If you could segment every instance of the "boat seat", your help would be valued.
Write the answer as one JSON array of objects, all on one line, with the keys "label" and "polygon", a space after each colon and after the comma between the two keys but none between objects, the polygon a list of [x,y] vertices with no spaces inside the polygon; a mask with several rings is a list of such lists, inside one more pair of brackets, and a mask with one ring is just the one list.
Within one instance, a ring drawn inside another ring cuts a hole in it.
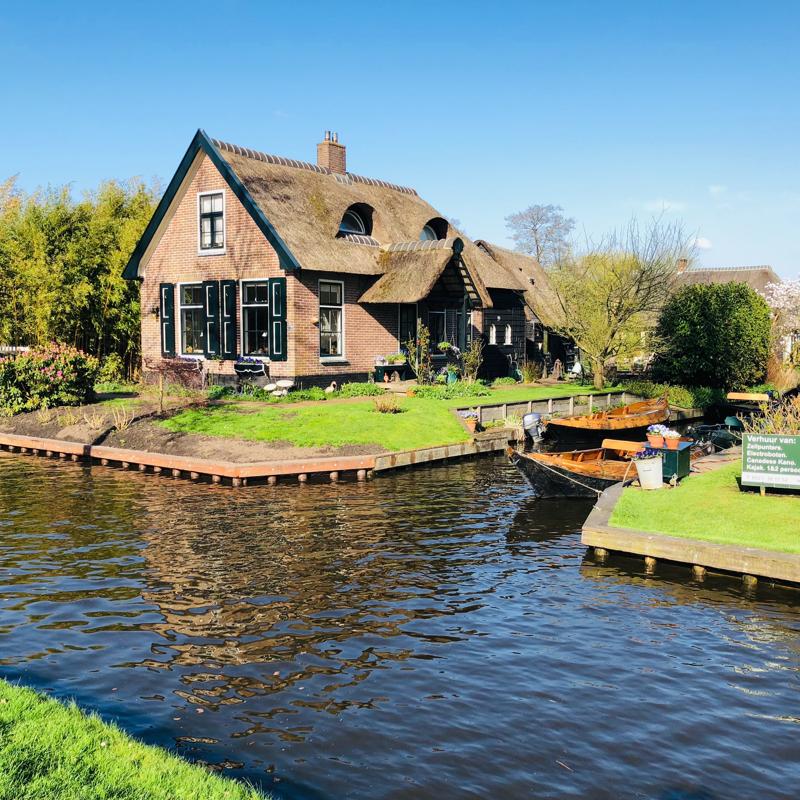
[{"label": "boat seat", "polygon": [[615,450],[627,452],[637,452],[647,445],[646,444],[627,441],[612,439],[604,439],[602,442],[601,447],[606,450]]},{"label": "boat seat", "polygon": [[765,393],[730,392],[726,395],[728,400],[738,401],[761,402],[766,403],[770,401],[770,396]]}]

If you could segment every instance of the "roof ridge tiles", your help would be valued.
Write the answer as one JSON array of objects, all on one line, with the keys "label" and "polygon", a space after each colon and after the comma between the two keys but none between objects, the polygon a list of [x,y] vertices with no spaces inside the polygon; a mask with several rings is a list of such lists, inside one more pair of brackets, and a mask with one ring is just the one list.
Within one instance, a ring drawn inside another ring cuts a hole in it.
[{"label": "roof ridge tiles", "polygon": [[252,159],[272,164],[307,170],[321,174],[332,175],[341,182],[355,182],[388,189],[411,195],[417,196],[417,192],[412,188],[406,187],[381,180],[349,173],[341,176],[328,168],[322,167],[312,163],[270,154],[217,139],[212,139],[212,143],[219,149]]}]

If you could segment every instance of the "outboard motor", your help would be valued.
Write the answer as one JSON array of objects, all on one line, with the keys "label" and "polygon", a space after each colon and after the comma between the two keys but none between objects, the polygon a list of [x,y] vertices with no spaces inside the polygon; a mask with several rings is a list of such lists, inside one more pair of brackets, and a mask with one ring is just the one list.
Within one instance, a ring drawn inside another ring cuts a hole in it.
[{"label": "outboard motor", "polygon": [[523,417],[522,421],[524,430],[526,434],[535,444],[542,440],[544,431],[544,426],[542,422],[541,414],[535,413],[526,413]]}]

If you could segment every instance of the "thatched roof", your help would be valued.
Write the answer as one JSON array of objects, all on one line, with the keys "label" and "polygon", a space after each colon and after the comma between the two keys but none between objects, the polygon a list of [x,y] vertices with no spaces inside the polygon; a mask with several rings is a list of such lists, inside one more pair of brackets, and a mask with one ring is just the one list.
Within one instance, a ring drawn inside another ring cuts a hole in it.
[{"label": "thatched roof", "polygon": [[555,327],[558,319],[562,312],[557,297],[546,272],[534,257],[478,239],[475,245],[493,259],[519,282],[523,290],[526,304],[540,322],[549,327]]},{"label": "thatched roof", "polygon": [[[303,269],[371,275],[382,275],[393,261],[387,261],[382,253],[390,251],[393,243],[417,242],[424,224],[443,215],[424,200],[412,189],[348,173],[341,175],[310,163],[291,160],[212,140],[220,155],[230,166]],[[462,259],[476,280],[491,288],[523,289],[518,280],[485,254],[470,240],[448,225],[448,236],[463,239]],[[373,209],[373,229],[370,237],[337,236],[340,222],[346,210],[353,204],[365,204]],[[409,259],[408,268],[413,269],[427,259]]]},{"label": "thatched roof", "polygon": [[763,293],[768,284],[781,282],[780,278],[769,265],[718,268],[708,268],[692,267],[677,274],[676,279],[678,287],[694,284],[704,284],[741,282],[747,284],[757,292]]},{"label": "thatched roof", "polygon": [[358,300],[364,303],[416,303],[426,298],[443,275],[448,265],[452,265],[454,274],[458,276],[473,304],[482,307],[492,307],[491,298],[475,267],[467,265],[462,257],[464,242],[458,237],[435,241],[416,241],[390,244],[380,252],[379,259],[383,274]]}]

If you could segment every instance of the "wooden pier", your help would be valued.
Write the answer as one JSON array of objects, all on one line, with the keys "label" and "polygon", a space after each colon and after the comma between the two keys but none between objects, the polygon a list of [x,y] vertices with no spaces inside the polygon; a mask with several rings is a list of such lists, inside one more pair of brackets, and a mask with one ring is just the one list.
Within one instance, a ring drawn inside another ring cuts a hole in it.
[{"label": "wooden pier", "polygon": [[622,484],[615,484],[602,494],[583,526],[581,540],[583,544],[593,548],[596,560],[603,562],[612,554],[643,557],[646,573],[655,574],[659,560],[691,567],[695,580],[702,580],[708,570],[741,576],[746,586],[754,586],[759,579],[800,584],[800,555],[733,545],[728,545],[610,526],[609,521],[614,508],[623,491]]}]

